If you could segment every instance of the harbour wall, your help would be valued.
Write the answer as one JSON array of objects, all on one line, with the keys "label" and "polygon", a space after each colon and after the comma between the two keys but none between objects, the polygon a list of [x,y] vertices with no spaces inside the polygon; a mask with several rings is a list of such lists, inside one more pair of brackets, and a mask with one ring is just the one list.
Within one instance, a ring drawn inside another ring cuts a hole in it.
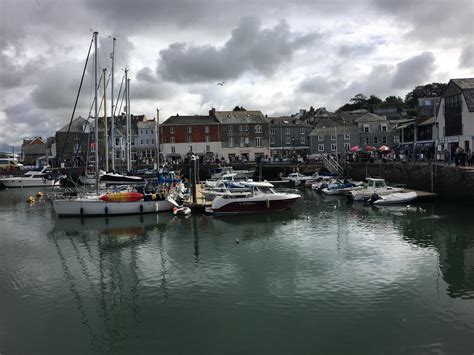
[{"label": "harbour wall", "polygon": [[404,184],[409,188],[437,193],[440,199],[474,205],[474,169],[451,166],[441,164],[421,163],[381,162],[353,162],[347,164],[346,168],[349,174],[353,179],[360,180],[370,177],[378,177],[386,179],[390,184]]}]

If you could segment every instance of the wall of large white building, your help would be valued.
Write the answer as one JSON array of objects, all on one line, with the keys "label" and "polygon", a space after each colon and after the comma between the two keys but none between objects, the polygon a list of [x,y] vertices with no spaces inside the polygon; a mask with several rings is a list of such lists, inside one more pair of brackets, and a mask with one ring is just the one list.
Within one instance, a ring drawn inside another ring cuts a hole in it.
[{"label": "wall of large white building", "polygon": [[457,143],[463,148],[465,149],[465,142],[468,141],[469,143],[469,149],[472,151],[474,147],[474,112],[470,112],[466,102],[463,95],[461,95],[462,99],[462,117],[463,133],[462,135],[445,137],[444,133],[445,131],[445,118],[444,113],[445,99],[443,98],[440,103],[440,107],[438,112],[437,119],[439,130],[438,149],[441,149],[441,143],[446,147],[450,144]]}]

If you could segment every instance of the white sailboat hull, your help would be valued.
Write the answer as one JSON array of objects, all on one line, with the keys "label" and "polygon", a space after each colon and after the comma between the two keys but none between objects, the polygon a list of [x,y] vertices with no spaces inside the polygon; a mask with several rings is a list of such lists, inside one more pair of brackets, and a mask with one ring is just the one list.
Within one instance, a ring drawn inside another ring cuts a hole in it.
[{"label": "white sailboat hull", "polygon": [[121,202],[108,202],[100,200],[96,198],[74,198],[76,199],[53,200],[53,207],[58,217],[73,217],[96,216],[119,215],[126,215],[150,213],[169,211],[175,206],[167,200],[151,201]]},{"label": "white sailboat hull", "polygon": [[11,188],[17,188],[38,187],[54,187],[54,180],[43,179],[37,178],[25,178],[19,177],[15,178],[13,177],[11,178],[4,178],[0,179],[0,183],[6,187]]}]

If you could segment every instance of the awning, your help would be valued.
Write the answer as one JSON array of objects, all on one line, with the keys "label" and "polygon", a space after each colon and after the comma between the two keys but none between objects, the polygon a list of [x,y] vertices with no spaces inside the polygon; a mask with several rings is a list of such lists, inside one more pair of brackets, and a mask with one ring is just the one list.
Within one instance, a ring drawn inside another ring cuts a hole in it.
[{"label": "awning", "polygon": [[167,152],[166,157],[173,158],[181,158],[181,154],[177,153],[168,153]]},{"label": "awning", "polygon": [[417,142],[416,145],[417,148],[426,147],[433,147],[434,145],[434,141],[428,141],[424,142]]},{"label": "awning", "polygon": [[430,125],[435,123],[435,118],[433,117],[431,118],[426,120],[420,123],[418,126]]}]

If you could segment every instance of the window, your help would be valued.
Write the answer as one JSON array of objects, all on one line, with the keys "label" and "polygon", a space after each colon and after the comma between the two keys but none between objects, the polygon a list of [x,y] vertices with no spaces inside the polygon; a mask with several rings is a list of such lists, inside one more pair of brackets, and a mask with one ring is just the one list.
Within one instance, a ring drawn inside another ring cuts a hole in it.
[{"label": "window", "polygon": [[155,142],[153,138],[151,141],[151,144],[155,144]]},{"label": "window", "polygon": [[318,141],[324,141],[324,136],[320,135],[318,135]]},{"label": "window", "polygon": [[76,140],[79,139],[79,135],[80,134],[76,133],[75,132],[74,137]]},{"label": "window", "polygon": [[270,128],[270,135],[275,135],[275,129],[274,128]]},{"label": "window", "polygon": [[143,139],[141,139],[140,142],[141,145],[145,144],[144,143]]},{"label": "window", "polygon": [[301,137],[300,138],[300,144],[305,144],[306,143],[306,139],[304,138],[307,138],[303,136]]},{"label": "window", "polygon": [[233,132],[233,126],[229,125],[228,128],[228,132]]},{"label": "window", "polygon": [[270,137],[270,142],[271,144],[275,144],[275,137],[273,136]]},{"label": "window", "polygon": [[370,133],[370,126],[368,125],[363,125],[363,132],[368,133]]},{"label": "window", "polygon": [[192,128],[193,127],[189,126],[187,128],[187,133],[190,134],[192,133]]},{"label": "window", "polygon": [[262,129],[261,125],[256,125],[254,128],[254,132],[257,133],[262,133]]},{"label": "window", "polygon": [[256,137],[255,140],[255,146],[258,147],[262,147],[262,138],[260,137]]},{"label": "window", "polygon": [[210,142],[210,137],[211,136],[207,135],[205,137],[205,142],[208,143]]},{"label": "window", "polygon": [[205,126],[205,131],[204,129],[205,133],[209,133],[209,126]]},{"label": "window", "polygon": [[170,127],[169,130],[170,130],[170,134],[174,134],[175,132],[175,131],[174,127]]},{"label": "window", "polygon": [[285,142],[287,145],[291,144],[291,138],[289,137],[285,137]]},{"label": "window", "polygon": [[331,135],[331,140],[334,141],[337,139],[336,135]]},{"label": "window", "polygon": [[148,129],[146,129],[145,132],[145,134],[148,134]]},{"label": "window", "polygon": [[[148,145],[149,144],[149,140],[147,138],[146,140],[146,144]],[[133,143],[132,142],[132,144],[133,144]]]},{"label": "window", "polygon": [[395,136],[393,137],[394,139],[394,143],[399,143],[400,139],[399,136]]},{"label": "window", "polygon": [[229,137],[228,142],[228,146],[232,148],[234,147],[234,141],[233,137]]},{"label": "window", "polygon": [[245,130],[247,133],[249,129],[248,125],[245,125]]},{"label": "window", "polygon": [[345,135],[344,133],[344,140],[350,140],[350,134],[346,133]]},{"label": "window", "polygon": [[300,128],[300,134],[303,135],[305,134],[305,129],[304,128]]},{"label": "window", "polygon": [[366,137],[365,139],[365,143],[367,146],[370,142],[369,137]]},{"label": "window", "polygon": [[176,153],[176,151],[175,146],[171,146],[171,153]]},{"label": "window", "polygon": [[373,143],[374,145],[378,144],[378,137],[374,136],[376,137],[373,137]]},{"label": "window", "polygon": [[240,147],[244,147],[244,141],[245,141],[244,137],[240,137]]},{"label": "window", "polygon": [[91,154],[92,153],[96,152],[95,151],[96,145],[95,143],[92,143],[90,147]]},{"label": "window", "polygon": [[318,151],[322,152],[323,150],[324,152],[325,148],[324,144],[318,144]]},{"label": "window", "polygon": [[192,137],[193,136],[190,135],[186,136],[186,141],[187,143],[191,143],[192,141]]},{"label": "window", "polygon": [[249,143],[249,137],[245,137],[245,144],[248,145]]},{"label": "window", "polygon": [[121,151],[120,150],[116,150],[115,153],[115,157],[116,159],[120,159],[121,155]]},{"label": "window", "polygon": [[381,124],[381,132],[387,132],[387,125],[385,124]]},{"label": "window", "polygon": [[331,151],[337,151],[337,145],[333,143],[332,145],[331,143]]},{"label": "window", "polygon": [[210,145],[206,145],[206,152],[210,152]]},{"label": "window", "polygon": [[382,138],[382,143],[385,144],[387,143],[387,138],[388,137],[384,136]]},{"label": "window", "polygon": [[153,134],[153,130],[150,130],[150,134]]},{"label": "window", "polygon": [[80,144],[74,144],[74,152],[80,151]]},{"label": "window", "polygon": [[131,145],[135,145],[135,139],[133,139],[135,138],[131,139]]},{"label": "window", "polygon": [[288,127],[286,128],[285,129],[285,134],[289,135],[290,133],[290,128]]},{"label": "window", "polygon": [[115,141],[115,145],[118,146],[120,145],[120,138],[116,138]]},{"label": "window", "polygon": [[346,151],[350,150],[350,143],[344,143],[344,148]]},{"label": "window", "polygon": [[176,137],[172,136],[170,138],[170,143],[175,143],[175,138]]},{"label": "window", "polygon": [[243,130],[243,125],[239,125],[239,131],[242,132]]}]

